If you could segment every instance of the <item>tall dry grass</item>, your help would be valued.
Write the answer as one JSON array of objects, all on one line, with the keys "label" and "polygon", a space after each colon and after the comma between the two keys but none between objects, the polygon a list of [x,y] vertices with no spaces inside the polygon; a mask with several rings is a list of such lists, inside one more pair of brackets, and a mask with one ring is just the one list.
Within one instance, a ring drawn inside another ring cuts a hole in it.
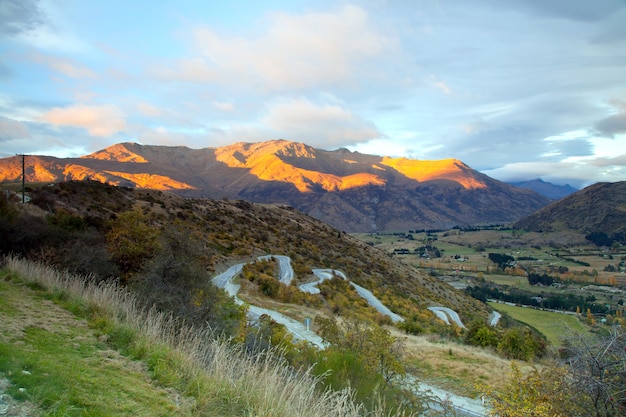
[{"label": "tall dry grass", "polygon": [[[360,404],[355,403],[351,390],[335,391],[320,391],[317,378],[305,372],[298,372],[286,366],[274,354],[251,356],[226,341],[215,336],[210,329],[198,329],[186,325],[170,315],[142,308],[132,294],[114,283],[93,284],[93,280],[53,269],[43,264],[8,255],[4,260],[5,265],[27,283],[34,283],[53,293],[61,293],[68,298],[77,299],[102,311],[117,324],[134,329],[141,337],[147,347],[165,346],[174,357],[177,368],[173,372],[194,383],[200,392],[195,393],[198,410],[202,410],[202,405],[221,403],[224,409],[201,413],[197,415],[221,415],[229,413],[228,406],[239,409],[243,415],[263,417],[358,417],[388,417],[382,405],[375,410],[367,410]],[[189,389],[182,395],[190,395]],[[203,398],[205,387],[207,399]]]}]

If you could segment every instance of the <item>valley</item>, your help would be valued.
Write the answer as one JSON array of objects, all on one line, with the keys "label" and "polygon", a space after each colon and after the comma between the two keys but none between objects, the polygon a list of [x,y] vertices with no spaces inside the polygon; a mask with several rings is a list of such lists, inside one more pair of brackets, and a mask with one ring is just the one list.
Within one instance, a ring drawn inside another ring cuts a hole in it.
[{"label": "valley", "polygon": [[[562,311],[579,318],[573,321],[558,315],[548,315],[530,319],[526,315],[512,313],[512,307],[496,303],[490,303],[491,307],[535,327],[540,327],[548,321],[550,343],[557,347],[565,337],[570,336],[572,328],[579,332],[593,322],[613,324],[615,317],[623,317],[626,298],[626,251],[621,248],[599,248],[586,239],[584,235],[575,231],[542,233],[521,231],[502,226],[492,226],[473,230],[419,231],[355,234],[356,237],[404,262],[437,278],[460,290],[482,286],[497,288],[503,293],[524,292],[537,309]],[[555,281],[548,285],[531,285],[527,277],[529,272],[550,275]],[[502,269],[490,259],[489,254],[511,256],[511,263]],[[556,297],[570,298],[576,297],[572,303],[554,306],[546,301]],[[587,318],[587,307],[592,315]],[[524,304],[519,300],[511,304]]]},{"label": "valley", "polygon": [[[566,228],[550,231],[527,231],[505,224],[436,230],[414,230],[349,234],[283,203],[261,204],[238,199],[185,198],[170,192],[114,186],[96,181],[73,181],[49,184],[28,184],[29,203],[22,205],[9,192],[0,207],[1,253],[11,252],[89,277],[93,282],[118,282],[144,305],[197,326],[209,326],[255,356],[278,348],[285,363],[296,369],[305,368],[319,380],[319,387],[338,391],[351,386],[358,402],[374,408],[372,395],[383,395],[392,405],[411,401],[416,409],[433,401],[445,407],[446,399],[425,396],[425,387],[475,399],[493,387],[501,387],[533,377],[536,367],[552,370],[567,340],[583,335],[591,339],[606,337],[623,322],[625,252],[617,234],[605,236]],[[411,390],[403,385],[413,376],[423,382],[423,390]],[[613,240],[610,246],[598,246],[589,239]]]}]

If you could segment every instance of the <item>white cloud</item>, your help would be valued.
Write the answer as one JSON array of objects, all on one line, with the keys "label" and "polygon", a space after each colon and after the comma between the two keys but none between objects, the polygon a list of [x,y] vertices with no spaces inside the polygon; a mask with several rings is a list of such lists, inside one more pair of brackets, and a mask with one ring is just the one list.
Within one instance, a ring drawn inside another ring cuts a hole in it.
[{"label": "white cloud", "polygon": [[596,182],[611,182],[622,181],[626,176],[626,153],[612,158],[578,157],[571,157],[558,162],[521,162],[511,163],[495,169],[481,171],[485,174],[503,181],[517,181],[538,178],[558,184],[568,184],[580,188],[584,187]]},{"label": "white cloud", "polygon": [[383,136],[374,124],[359,117],[349,110],[337,104],[316,104],[306,99],[301,98],[280,102],[271,106],[267,115],[263,120],[264,125],[276,132],[282,137],[305,142],[313,146],[325,148],[355,144]]},{"label": "white cloud", "polygon": [[91,136],[96,136],[103,137],[110,136],[125,129],[126,125],[124,115],[120,109],[113,105],[90,106],[82,104],[61,108],[57,107],[44,113],[40,119],[45,122],[59,126],[72,126],[86,129]]},{"label": "white cloud", "polygon": [[229,102],[227,102],[213,101],[212,103],[213,107],[221,111],[228,112],[234,111],[235,107],[233,103]]},{"label": "white cloud", "polygon": [[355,74],[364,70],[358,67],[365,61],[380,56],[393,43],[389,38],[378,33],[370,23],[366,11],[356,6],[348,5],[335,12],[312,12],[299,15],[275,12],[269,16],[269,26],[264,34],[247,37],[225,37],[209,27],[198,27],[193,32],[193,39],[198,55],[180,60],[177,66],[161,71],[160,75],[170,79],[180,79],[197,82],[218,82],[254,85],[262,89],[279,90],[334,84],[340,82],[351,82]]},{"label": "white cloud", "polygon": [[429,78],[430,83],[436,88],[442,92],[447,95],[452,95],[453,91],[444,81],[439,79],[433,75],[432,74]]},{"label": "white cloud", "polygon": [[10,119],[11,118],[0,117],[0,142],[3,142],[7,140],[27,138],[32,137],[26,125],[16,120]]}]

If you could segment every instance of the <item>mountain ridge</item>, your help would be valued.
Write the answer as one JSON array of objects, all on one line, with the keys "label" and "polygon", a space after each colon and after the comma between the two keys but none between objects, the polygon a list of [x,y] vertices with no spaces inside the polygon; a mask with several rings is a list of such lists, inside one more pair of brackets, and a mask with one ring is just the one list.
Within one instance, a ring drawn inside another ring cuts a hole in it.
[{"label": "mountain ridge", "polygon": [[520,220],[513,225],[517,228],[532,231],[540,231],[575,230],[586,234],[596,232],[601,232],[610,236],[626,232],[626,181],[611,183],[596,183],[551,204]]},{"label": "mountain ridge", "polygon": [[[40,156],[27,156],[26,169],[27,181],[59,181],[91,179],[116,185],[172,191],[186,197],[239,198],[254,202],[288,204],[345,231],[356,232],[417,228],[436,229],[484,223],[502,223],[517,220],[549,203],[548,199],[532,191],[514,187],[491,178],[452,158],[434,161],[418,160],[361,154],[343,148],[331,151],[316,149],[306,144],[280,139],[253,143],[239,142],[224,147],[193,149],[182,146],[161,146],[121,143],[79,158],[59,158]],[[15,181],[21,177],[21,166],[16,157],[0,159],[0,181]]]},{"label": "mountain ridge", "polygon": [[517,187],[530,189],[539,193],[551,199],[556,200],[567,196],[579,190],[568,184],[564,185],[557,185],[543,180],[539,178],[530,180],[515,182],[510,182],[508,183]]}]

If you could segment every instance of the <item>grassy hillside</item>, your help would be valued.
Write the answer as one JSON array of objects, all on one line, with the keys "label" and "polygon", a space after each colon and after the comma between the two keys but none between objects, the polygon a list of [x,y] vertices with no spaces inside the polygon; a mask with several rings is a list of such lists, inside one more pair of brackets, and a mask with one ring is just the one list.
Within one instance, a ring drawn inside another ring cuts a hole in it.
[{"label": "grassy hillside", "polygon": [[[6,238],[0,241],[0,253],[14,253],[81,276],[83,284],[103,286],[118,285],[133,296],[134,306],[177,319],[165,327],[179,332],[178,322],[225,336],[235,348],[235,362],[258,361],[279,348],[288,373],[308,368],[307,378],[313,378],[316,392],[345,393],[348,388],[355,403],[372,412],[380,408],[377,398],[381,398],[385,412],[392,415],[400,404],[418,412],[429,402],[401,383],[407,372],[415,373],[422,356],[399,334],[428,335],[443,342],[470,343],[515,359],[505,339],[522,335],[520,329],[488,326],[489,307],[425,272],[421,272],[378,249],[284,205],[263,205],[230,200],[186,199],[163,192],[120,188],[91,181],[54,184],[29,191],[31,203],[24,205],[0,199],[0,230]],[[241,299],[276,310],[300,321],[306,317],[314,318],[311,328],[330,344],[323,352],[305,343],[295,343],[288,331],[263,315],[251,326],[246,317],[247,307],[238,305],[212,284],[210,279],[234,264],[251,261],[239,277]],[[287,286],[276,281],[277,267],[274,261],[255,261],[260,254],[283,254],[291,257],[296,285],[314,280],[313,268],[331,268],[343,271],[350,280],[369,290],[404,321],[396,324],[363,301],[348,282],[335,278],[320,285],[320,294],[304,294],[294,285]],[[103,337],[117,350],[130,358],[148,361],[148,368],[179,358],[159,351],[152,366],[149,353],[134,341],[145,339],[123,325],[120,335]],[[468,329],[445,324],[427,309],[439,305],[457,310]],[[447,371],[440,375],[428,370],[420,374],[429,379],[458,379],[451,362],[475,360],[464,354],[445,357]],[[544,353],[543,346],[534,344],[537,336],[525,332],[524,359]],[[476,383],[466,368],[463,375],[470,383],[449,385],[460,392],[476,394],[470,386]],[[95,317],[96,336],[108,335],[110,320]],[[73,311],[89,321],[93,312],[89,305]],[[164,369],[166,379],[180,372]],[[159,334],[158,329],[147,328],[148,335]],[[488,335],[488,345],[475,335]],[[125,320],[136,313],[121,312]],[[494,361],[494,367],[501,368],[505,362]],[[182,384],[182,395],[192,388]]]},{"label": "grassy hillside", "polygon": [[[271,356],[253,357],[206,332],[184,326],[168,315],[139,309],[134,298],[117,286],[84,286],[84,278],[59,273],[40,265],[9,258],[7,268],[0,271],[0,375],[12,382],[6,394],[18,400],[31,400],[46,416],[225,416],[363,416],[364,408],[352,402],[348,392],[320,391],[314,378],[306,374],[294,372]],[[370,410],[370,416],[382,415],[380,410]]]},{"label": "grassy hillside", "polygon": [[[180,263],[170,255],[185,256],[186,267],[195,268],[194,274],[214,275],[236,262],[248,261],[269,253],[291,256],[297,283],[313,280],[312,268],[332,268],[341,270],[354,282],[368,289],[395,312],[426,331],[438,331],[440,324],[426,308],[433,305],[442,305],[457,310],[465,321],[486,320],[488,313],[486,306],[431,277],[393,259],[383,252],[287,206],[253,204],[242,201],[187,199],[158,191],[125,189],[88,181],[61,183],[31,191],[32,204],[11,209],[5,216],[0,216],[0,227],[8,237],[0,245],[0,253],[17,252],[83,274],[95,274],[99,280],[118,276],[128,283],[157,285],[149,271],[169,269]],[[339,310],[344,315],[368,316],[376,321],[376,311],[366,306],[359,311],[345,305],[330,295],[317,308],[329,315]]]}]

